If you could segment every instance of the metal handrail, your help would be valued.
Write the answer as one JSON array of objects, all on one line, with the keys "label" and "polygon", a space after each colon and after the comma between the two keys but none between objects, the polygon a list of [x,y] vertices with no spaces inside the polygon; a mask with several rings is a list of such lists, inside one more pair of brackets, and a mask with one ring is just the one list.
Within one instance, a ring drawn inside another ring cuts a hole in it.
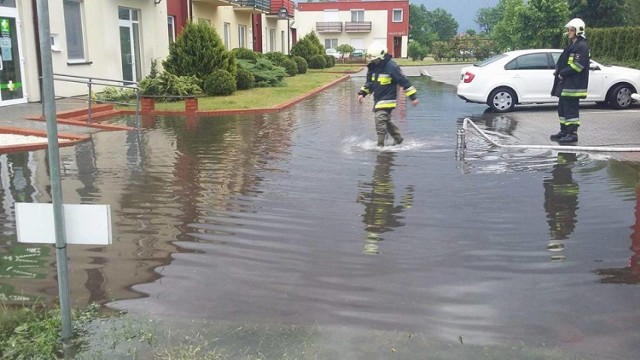
[{"label": "metal handrail", "polygon": [[[63,74],[53,73],[53,81],[61,81],[87,84],[88,88],[88,117],[87,122],[92,124],[92,88],[94,85],[115,87],[134,90],[136,99],[135,104],[136,107],[135,116],[137,120],[139,116],[140,106],[140,88],[138,82],[126,80],[112,79],[82,76]],[[123,104],[125,103],[114,102],[110,103]],[[128,105],[131,103],[126,103]]]}]

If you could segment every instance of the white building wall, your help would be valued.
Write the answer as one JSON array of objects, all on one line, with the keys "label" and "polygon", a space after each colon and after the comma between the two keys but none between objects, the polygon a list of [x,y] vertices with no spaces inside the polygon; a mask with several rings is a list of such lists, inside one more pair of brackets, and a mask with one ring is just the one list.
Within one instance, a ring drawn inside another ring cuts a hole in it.
[{"label": "white building wall", "polygon": [[[299,11],[296,9],[295,13],[296,25],[298,32],[298,39],[300,39],[312,31],[314,31],[324,46],[324,40],[329,38],[338,39],[338,45],[347,43],[358,49],[365,49],[373,41],[377,39],[382,39],[386,43],[388,30],[387,25],[387,16],[388,12],[385,10],[365,10],[364,15],[364,21],[372,21],[372,27],[370,32],[346,32],[344,23],[351,21],[351,11],[338,11],[337,20],[334,20],[335,16],[335,11]],[[316,28],[316,22],[326,22],[329,21],[339,21],[343,23],[343,30],[339,33],[317,33]]]},{"label": "white building wall", "polygon": [[230,23],[230,36],[229,49],[239,48],[239,25],[244,25],[247,30],[245,48],[252,48],[252,28],[251,13],[244,11],[234,11],[232,6],[212,6],[208,4],[193,2],[193,17],[194,21],[200,21],[205,20],[214,28],[224,43],[224,23]]},{"label": "white building wall", "polygon": [[[59,51],[52,51],[53,73],[120,80],[124,77],[122,73],[118,15],[118,6],[140,10],[141,79],[149,72],[152,59],[162,59],[168,55],[167,13],[165,1],[156,6],[152,1],[124,0],[111,0],[93,1],[85,0],[83,4],[83,22],[85,57],[86,63],[69,63],[66,49],[66,38],[63,5],[62,1],[49,1],[50,34],[56,34],[59,45]],[[21,29],[23,37],[23,52],[25,56],[25,68],[29,92],[28,101],[40,101],[37,50],[39,45],[36,41],[36,30],[31,19],[36,9],[32,8],[30,0],[22,0],[19,4],[21,15]],[[55,81],[56,96],[70,96],[87,94],[86,85]]]}]

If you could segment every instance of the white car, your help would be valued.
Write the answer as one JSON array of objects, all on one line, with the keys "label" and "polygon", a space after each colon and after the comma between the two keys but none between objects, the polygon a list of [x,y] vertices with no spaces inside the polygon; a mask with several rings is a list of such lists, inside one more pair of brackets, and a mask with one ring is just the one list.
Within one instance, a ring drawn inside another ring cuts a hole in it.
[{"label": "white car", "polygon": [[[557,103],[558,98],[550,95],[554,79],[555,64],[563,51],[558,49],[531,49],[506,52],[461,69],[460,82],[457,87],[457,95],[465,101],[486,104],[498,112],[507,112],[513,110],[515,104]],[[603,65],[592,60],[590,66],[588,93],[586,101],[605,103],[617,109],[625,109],[630,107],[633,102],[631,95],[640,91],[640,70],[623,67]]]},{"label": "white car", "polygon": [[336,58],[336,59],[340,59],[341,58],[341,54],[335,49],[331,48],[327,49],[326,50],[326,55],[330,55]]}]

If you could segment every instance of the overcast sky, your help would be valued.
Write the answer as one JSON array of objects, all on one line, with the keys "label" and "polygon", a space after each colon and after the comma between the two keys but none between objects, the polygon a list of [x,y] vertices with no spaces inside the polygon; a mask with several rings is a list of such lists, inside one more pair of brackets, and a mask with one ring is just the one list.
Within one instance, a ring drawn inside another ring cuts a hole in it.
[{"label": "overcast sky", "polygon": [[478,26],[474,21],[475,15],[479,8],[492,7],[496,6],[499,0],[410,0],[410,3],[417,5],[424,4],[427,10],[432,11],[439,7],[450,13],[459,24],[458,32],[464,32],[470,28],[478,31],[480,30]]}]

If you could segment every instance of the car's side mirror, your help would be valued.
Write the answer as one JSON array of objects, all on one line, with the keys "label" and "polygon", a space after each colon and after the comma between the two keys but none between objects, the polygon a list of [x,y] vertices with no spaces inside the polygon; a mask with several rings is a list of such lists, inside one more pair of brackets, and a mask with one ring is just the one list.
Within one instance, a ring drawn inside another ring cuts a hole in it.
[{"label": "car's side mirror", "polygon": [[594,64],[590,64],[590,70],[594,71],[596,70],[600,70],[600,67],[598,65]]}]

